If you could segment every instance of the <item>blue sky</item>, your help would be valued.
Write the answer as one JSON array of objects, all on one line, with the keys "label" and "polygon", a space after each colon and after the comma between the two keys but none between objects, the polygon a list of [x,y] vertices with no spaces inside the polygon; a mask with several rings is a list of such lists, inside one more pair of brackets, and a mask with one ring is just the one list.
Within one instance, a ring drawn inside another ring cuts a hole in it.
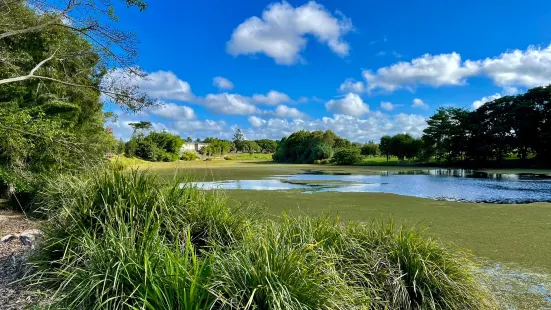
[{"label": "blue sky", "polygon": [[490,1],[309,1],[274,2],[270,1],[150,1],[148,9],[144,12],[119,8],[120,27],[134,32],[138,35],[140,56],[138,65],[152,76],[146,81],[132,81],[166,104],[135,115],[122,114],[112,126],[117,136],[127,140],[132,131],[127,123],[138,120],[152,121],[156,130],[167,130],[186,137],[203,138],[210,136],[230,138],[235,128],[242,128],[249,139],[268,137],[278,139],[300,129],[329,129],[354,141],[378,140],[382,135],[406,132],[419,136],[425,126],[425,120],[438,106],[449,105],[473,109],[487,100],[523,91],[532,87],[551,83],[551,2],[547,1]]}]

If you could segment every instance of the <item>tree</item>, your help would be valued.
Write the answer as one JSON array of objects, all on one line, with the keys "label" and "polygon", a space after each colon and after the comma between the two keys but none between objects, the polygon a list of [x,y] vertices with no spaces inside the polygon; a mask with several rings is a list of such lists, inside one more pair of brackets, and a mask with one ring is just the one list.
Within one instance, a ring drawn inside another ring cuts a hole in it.
[{"label": "tree", "polygon": [[[0,85],[14,84],[19,85],[38,84],[64,86],[85,91],[95,91],[101,93],[122,107],[134,111],[150,105],[154,102],[134,84],[128,83],[130,79],[145,78],[145,73],[135,66],[137,53],[134,35],[117,29],[115,25],[117,19],[111,1],[85,0],[46,1],[38,0],[5,0],[2,4],[5,9],[0,14],[0,49],[3,62],[7,64],[0,76]],[[88,58],[96,58],[93,75],[105,76],[106,73],[113,73],[112,78],[97,79],[91,84],[89,77],[90,71],[73,70],[73,66]],[[21,46],[39,46],[37,41],[49,40],[64,33],[64,38],[75,37],[84,39],[76,45],[74,40],[55,40],[47,43],[46,48],[36,50],[26,49],[23,58]],[[145,2],[138,0],[124,0],[128,7],[134,6],[143,11],[146,7]],[[57,74],[58,70],[51,69],[63,67],[62,74]]]},{"label": "tree", "polygon": [[267,139],[262,139],[260,140],[255,140],[255,141],[261,148],[261,152],[270,153],[274,153],[277,147],[277,142],[273,140]]},{"label": "tree", "polygon": [[244,135],[242,131],[238,128],[235,133],[233,139],[234,143],[244,141]]},{"label": "tree", "polygon": [[340,165],[351,165],[357,163],[361,161],[361,157],[360,150],[357,148],[342,148],[338,150],[337,150],[333,156],[332,160],[335,164]]},{"label": "tree", "polygon": [[186,142],[190,143],[194,141],[193,140],[191,137],[187,137]]},{"label": "tree", "polygon": [[139,133],[133,136],[126,144],[126,154],[129,156],[135,156],[148,161],[174,161],[178,159],[180,155],[180,149],[184,141],[179,136],[171,134],[165,131],[161,132],[156,132],[152,131],[146,137],[143,133]]},{"label": "tree", "polygon": [[390,136],[386,135],[382,137],[381,136],[379,147],[380,151],[382,155],[386,156],[387,162],[392,154],[391,149],[391,142],[392,138]]},{"label": "tree", "polygon": [[128,125],[133,128],[133,135],[137,134],[135,133],[146,131],[144,130],[149,130],[152,126],[151,122],[145,121],[139,121],[141,122],[133,123],[129,123]]},{"label": "tree", "polygon": [[368,143],[364,144],[361,148],[361,155],[368,156],[377,156],[379,153],[379,145],[375,143],[373,142],[375,141],[369,141]]}]

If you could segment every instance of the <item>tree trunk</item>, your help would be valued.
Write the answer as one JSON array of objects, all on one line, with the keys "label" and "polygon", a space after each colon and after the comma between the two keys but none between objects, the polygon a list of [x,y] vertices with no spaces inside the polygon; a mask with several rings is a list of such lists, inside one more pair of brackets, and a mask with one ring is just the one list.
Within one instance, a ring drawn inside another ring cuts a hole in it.
[{"label": "tree trunk", "polygon": [[0,198],[7,200],[9,200],[15,193],[15,186],[12,184],[8,184],[6,185],[1,187],[0,194]]}]

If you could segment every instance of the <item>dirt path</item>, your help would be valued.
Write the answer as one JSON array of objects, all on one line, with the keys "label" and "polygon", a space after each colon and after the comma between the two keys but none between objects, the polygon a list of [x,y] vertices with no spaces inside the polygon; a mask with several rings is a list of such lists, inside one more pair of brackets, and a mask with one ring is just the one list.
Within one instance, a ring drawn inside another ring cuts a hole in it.
[{"label": "dirt path", "polygon": [[[12,283],[23,275],[23,270],[22,265],[24,258],[28,253],[30,248],[22,244],[17,237],[13,240],[8,242],[0,242],[0,308],[3,310],[10,310],[23,309],[35,303],[36,299],[35,294],[26,290],[25,286],[19,283]],[[0,238],[10,234],[18,234],[26,230],[37,228],[39,222],[26,219],[22,214],[4,211],[0,211]]]}]

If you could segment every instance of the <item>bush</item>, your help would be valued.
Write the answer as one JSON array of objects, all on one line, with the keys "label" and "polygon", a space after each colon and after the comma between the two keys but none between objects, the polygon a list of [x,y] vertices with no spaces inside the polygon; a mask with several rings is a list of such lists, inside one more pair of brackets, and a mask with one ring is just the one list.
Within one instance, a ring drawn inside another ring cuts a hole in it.
[{"label": "bush", "polygon": [[449,251],[430,238],[421,238],[417,231],[382,223],[371,224],[351,223],[345,225],[332,218],[296,218],[283,215],[280,220],[262,220],[237,208],[230,208],[227,198],[215,191],[201,191],[185,180],[168,184],[147,173],[123,173],[115,171],[97,173],[84,177],[65,177],[51,182],[39,196],[42,208],[50,217],[44,228],[45,238],[34,259],[38,271],[34,276],[35,283],[57,289],[53,308],[101,309],[366,309],[491,309],[493,305],[485,290],[475,282],[471,264],[465,254]]},{"label": "bush", "polygon": [[344,149],[339,149],[334,155],[331,161],[338,165],[349,165],[357,163],[361,161],[361,157],[360,150],[356,148],[342,148]]},{"label": "bush", "polygon": [[180,158],[182,160],[186,161],[190,161],[197,160],[199,158],[197,153],[193,151],[185,151]]}]

